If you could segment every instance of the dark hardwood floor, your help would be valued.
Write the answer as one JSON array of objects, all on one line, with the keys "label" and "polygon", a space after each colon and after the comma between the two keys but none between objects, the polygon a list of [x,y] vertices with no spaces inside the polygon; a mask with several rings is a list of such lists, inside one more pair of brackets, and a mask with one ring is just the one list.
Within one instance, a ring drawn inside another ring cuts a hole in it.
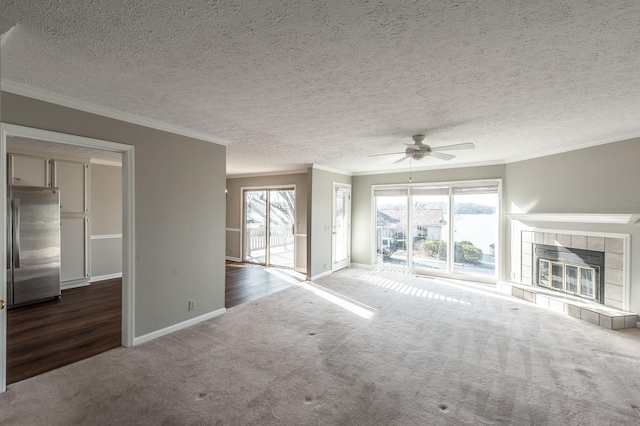
[{"label": "dark hardwood floor", "polygon": [[12,309],[7,311],[7,383],[13,383],[95,355],[121,345],[121,279],[113,279],[74,289],[63,290],[61,299]]},{"label": "dark hardwood floor", "polygon": [[227,261],[226,268],[225,305],[227,309],[285,289],[292,286],[290,283],[268,272],[265,267],[257,265]]},{"label": "dark hardwood floor", "polygon": [[[86,287],[63,290],[61,299],[12,309],[7,311],[7,384],[13,383],[90,357],[121,345],[121,317],[122,283],[120,278],[92,284]],[[230,308],[282,290],[293,285],[268,272],[266,267],[257,265],[233,262],[226,262],[225,308]]]}]

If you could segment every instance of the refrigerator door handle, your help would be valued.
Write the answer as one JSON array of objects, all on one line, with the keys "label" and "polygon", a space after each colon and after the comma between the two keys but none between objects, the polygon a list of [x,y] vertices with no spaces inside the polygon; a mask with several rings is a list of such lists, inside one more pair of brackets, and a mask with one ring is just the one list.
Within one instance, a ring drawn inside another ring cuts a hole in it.
[{"label": "refrigerator door handle", "polygon": [[20,268],[20,199],[14,199],[14,216],[13,220],[14,224],[14,269]]}]

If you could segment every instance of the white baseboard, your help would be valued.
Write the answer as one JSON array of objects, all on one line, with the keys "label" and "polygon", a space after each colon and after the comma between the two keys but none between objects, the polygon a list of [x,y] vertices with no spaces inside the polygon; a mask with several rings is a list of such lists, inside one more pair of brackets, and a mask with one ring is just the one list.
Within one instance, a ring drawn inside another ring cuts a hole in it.
[{"label": "white baseboard", "polygon": [[226,256],[225,259],[229,261],[240,262],[242,262],[242,259],[237,257]]},{"label": "white baseboard", "polygon": [[312,281],[316,280],[325,276],[327,276],[333,273],[334,272],[330,270],[319,274],[312,277],[311,277],[310,281]]},{"label": "white baseboard", "polygon": [[133,346],[145,343],[154,339],[197,324],[224,314],[226,312],[226,308],[222,308],[217,310],[185,321],[147,334],[139,337],[134,337]]},{"label": "white baseboard", "polygon": [[122,278],[122,272],[119,273],[109,274],[91,277],[89,281],[89,283],[93,283],[95,282],[113,279],[120,278]]},{"label": "white baseboard", "polygon": [[89,281],[87,280],[73,280],[75,281],[70,281],[61,283],[61,287],[60,285],[61,290],[64,290],[76,288],[87,286],[89,285]]}]

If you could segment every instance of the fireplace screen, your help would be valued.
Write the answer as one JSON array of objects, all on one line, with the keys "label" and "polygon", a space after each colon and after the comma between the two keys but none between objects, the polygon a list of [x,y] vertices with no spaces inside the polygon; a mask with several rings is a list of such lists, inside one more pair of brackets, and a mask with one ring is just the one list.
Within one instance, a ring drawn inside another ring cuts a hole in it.
[{"label": "fireplace screen", "polygon": [[587,266],[573,265],[546,259],[539,259],[538,272],[539,273],[538,280],[539,285],[544,286],[559,291],[591,299],[595,299],[595,290],[598,280],[599,272],[597,268]]}]

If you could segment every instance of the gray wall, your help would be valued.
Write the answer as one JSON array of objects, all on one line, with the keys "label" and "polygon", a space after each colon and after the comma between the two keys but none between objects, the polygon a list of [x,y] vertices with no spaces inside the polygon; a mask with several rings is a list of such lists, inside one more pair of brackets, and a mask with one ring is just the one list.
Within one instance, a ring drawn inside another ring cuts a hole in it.
[{"label": "gray wall", "polygon": [[[223,308],[224,304],[225,272],[224,268],[226,147],[35,100],[5,92],[2,96],[2,122],[127,144],[135,147],[135,207],[136,211],[135,232],[136,259],[135,268],[135,336],[138,337]],[[191,312],[187,310],[189,299],[197,299],[197,309]]]},{"label": "gray wall", "polygon": [[[235,230],[226,232],[227,239],[226,244],[226,256],[233,258],[242,258],[240,251],[240,243],[241,233],[236,230],[242,229],[242,213],[241,209],[242,199],[242,188],[295,185],[296,191],[296,234],[307,235],[307,211],[308,185],[306,173],[238,178],[229,178],[226,182],[227,196],[226,227]],[[306,269],[306,237],[299,237],[296,241],[296,269]]]},{"label": "gray wall", "polygon": [[333,182],[352,184],[352,177],[315,168],[309,168],[309,174],[310,186],[311,190],[309,214],[309,233],[307,259],[308,277],[313,277],[332,270],[332,222]]},{"label": "gray wall", "polygon": [[[509,164],[506,167],[508,184],[506,195],[508,211],[515,213],[609,213],[632,214],[640,213],[640,138]],[[631,281],[632,285],[630,307],[633,312],[640,312],[640,228],[636,225],[619,225],[556,223],[528,223],[541,228],[593,231],[631,234],[632,256]],[[507,257],[505,264],[510,264],[510,251],[508,246],[504,252]]]},{"label": "gray wall", "polygon": [[[351,262],[357,264],[371,265],[372,261],[372,252],[374,245],[373,234],[372,185],[397,184],[409,184],[409,173],[394,173],[392,174],[381,174],[357,176],[353,176],[352,203],[352,253]],[[504,180],[505,176],[505,165],[488,166],[448,169],[425,171],[414,171],[411,177],[413,183],[427,183],[490,179],[503,179],[503,190],[507,186]]]},{"label": "gray wall", "polygon": [[98,277],[122,273],[122,168],[117,166],[91,164],[91,189],[90,193],[91,201],[90,213],[91,257],[90,267],[92,280]]}]

